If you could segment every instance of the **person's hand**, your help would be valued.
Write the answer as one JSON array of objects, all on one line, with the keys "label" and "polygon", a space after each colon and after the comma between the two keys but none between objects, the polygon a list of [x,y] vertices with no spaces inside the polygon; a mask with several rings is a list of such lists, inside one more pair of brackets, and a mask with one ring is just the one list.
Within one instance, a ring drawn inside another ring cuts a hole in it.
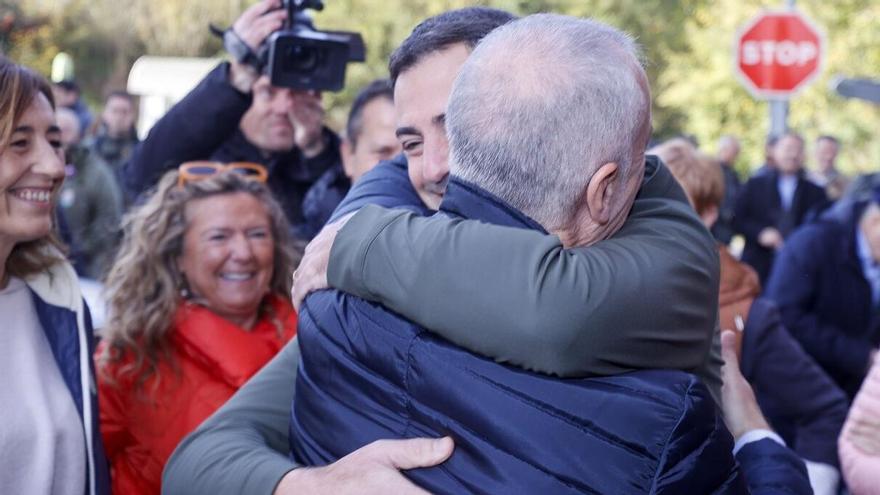
[{"label": "person's hand", "polygon": [[772,227],[766,227],[758,234],[758,243],[762,246],[771,249],[777,250],[781,248],[784,242],[784,240],[780,232],[776,229]]},{"label": "person's hand", "polygon": [[323,130],[323,122],[325,113],[320,92],[314,91],[296,91],[293,95],[293,103],[290,117],[295,133],[294,138],[296,147],[301,151],[306,158],[313,158],[322,152],[327,144],[324,139]]},{"label": "person's hand", "polygon": [[722,370],[722,410],[725,422],[735,441],[750,430],[762,429],[771,430],[757,403],[753,390],[740,371],[736,350],[736,337],[733,331],[725,330],[721,335],[723,365]]},{"label": "person's hand", "polygon": [[849,424],[846,435],[848,440],[856,447],[860,450],[869,455],[876,456],[880,455],[880,417],[865,415],[854,415],[849,418]]},{"label": "person's hand", "polygon": [[298,312],[303,300],[310,292],[325,289],[329,287],[327,276],[330,254],[333,244],[339,231],[348,221],[354,213],[349,213],[338,220],[323,227],[316,237],[307,245],[298,268],[294,271],[291,298],[294,306]]},{"label": "person's hand", "polygon": [[[244,11],[234,23],[232,29],[235,33],[254,53],[270,34],[280,29],[287,17],[287,11],[281,8],[281,0],[262,0]],[[250,93],[254,84],[260,75],[252,66],[241,64],[233,60],[230,64],[230,84],[242,93]]]},{"label": "person's hand", "polygon": [[440,464],[449,458],[454,448],[453,441],[448,436],[440,439],[421,438],[401,440],[379,440],[359,449],[328,466],[317,468],[301,468],[295,469],[284,476],[272,495],[315,494],[361,494],[366,495],[392,493],[400,495],[416,495],[429,493],[415,485],[401,474],[400,470],[429,467]]}]

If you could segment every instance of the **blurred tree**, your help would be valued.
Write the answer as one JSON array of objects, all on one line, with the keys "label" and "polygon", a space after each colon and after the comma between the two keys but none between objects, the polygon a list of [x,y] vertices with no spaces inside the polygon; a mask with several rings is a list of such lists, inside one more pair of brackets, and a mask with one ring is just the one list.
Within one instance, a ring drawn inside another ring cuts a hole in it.
[{"label": "blurred tree", "polygon": [[[744,169],[760,162],[764,137],[768,127],[767,104],[753,99],[733,76],[733,47],[736,31],[763,8],[779,8],[781,0],[325,0],[326,10],[313,14],[317,28],[361,31],[368,48],[368,62],[350,66],[345,91],[324,96],[333,127],[341,129],[349,103],[358,89],[376,77],[387,77],[387,57],[422,19],[446,10],[471,5],[492,5],[521,15],[544,11],[597,18],[632,33],[644,47],[646,63],[654,94],[654,130],[659,139],[683,133],[693,134],[707,151],[714,151],[715,142],[724,133],[736,134],[743,140],[743,155],[738,166]],[[77,77],[93,103],[107,88],[122,86],[132,62],[140,55],[213,56],[222,52],[220,43],[207,32],[208,22],[227,27],[253,0],[10,0],[0,0],[0,50],[5,41],[12,57],[47,73],[53,56],[62,49],[73,56],[77,64]],[[799,0],[797,6],[826,30],[829,51],[821,77],[792,101],[790,124],[811,140],[821,133],[833,133],[843,139],[842,166],[847,170],[876,169],[880,151],[880,109],[863,102],[841,99],[827,88],[833,75],[878,77],[880,70],[880,6],[876,0]],[[10,20],[21,19],[46,19],[47,23],[9,31]]]},{"label": "blurred tree", "polygon": [[[326,9],[314,17],[320,26],[362,31],[369,50],[367,64],[363,66],[354,65],[349,71],[348,86],[342,93],[328,97],[335,121],[344,118],[344,103],[350,102],[357,90],[373,78],[387,76],[386,66],[389,55],[409,33],[416,24],[427,17],[451,9],[471,5],[486,5],[504,9],[522,15],[540,12],[555,12],[584,17],[592,17],[619,27],[633,34],[644,47],[649,77],[653,84],[665,70],[669,55],[689,49],[688,41],[680,28],[697,7],[705,5],[707,0],[655,0],[650,2],[642,0],[489,0],[483,1],[439,0],[387,0],[380,3],[373,0],[326,0]],[[655,130],[658,136],[669,137],[682,132],[685,116],[681,109],[658,104],[654,110]]]},{"label": "blurred tree", "polygon": [[[685,128],[696,136],[707,150],[714,151],[717,140],[723,134],[736,134],[743,142],[743,153],[738,165],[743,173],[763,162],[763,143],[769,128],[768,106],[766,102],[754,100],[734,76],[734,44],[737,31],[768,5],[776,8],[782,3],[753,0],[719,0],[710,4],[698,6],[684,24],[682,29],[689,45],[688,51],[670,53],[669,64],[654,86],[657,105],[680,109],[685,115]],[[842,99],[829,89],[829,82],[837,74],[876,77],[880,74],[880,4],[871,0],[848,0],[829,3],[817,0],[797,1],[798,8],[826,31],[827,52],[824,67],[819,77],[791,101],[789,127],[804,134],[809,144],[820,134],[834,134],[843,142],[840,164],[848,172],[877,170],[880,147],[877,130],[880,126],[880,109],[860,101]]]},{"label": "blurred tree", "polygon": [[4,0],[0,2],[0,53],[5,53],[9,51],[14,39],[21,37],[45,24],[48,20],[44,18],[30,17],[26,16],[17,2],[13,3]]}]

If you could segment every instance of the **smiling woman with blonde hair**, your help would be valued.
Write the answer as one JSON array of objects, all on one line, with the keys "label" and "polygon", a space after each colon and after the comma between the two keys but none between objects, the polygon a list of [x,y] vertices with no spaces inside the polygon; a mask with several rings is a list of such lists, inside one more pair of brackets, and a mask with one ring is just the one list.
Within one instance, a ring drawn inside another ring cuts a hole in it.
[{"label": "smiling woman with blonde hair", "polygon": [[159,493],[163,466],[179,441],[220,406],[296,334],[296,315],[288,300],[291,276],[296,261],[288,234],[286,218],[264,184],[265,170],[257,164],[194,163],[165,174],[152,196],[126,218],[124,242],[106,281],[109,311],[104,341],[99,349],[99,390],[102,398],[101,421],[116,494]]},{"label": "smiling woman with blonde hair", "polygon": [[101,439],[97,432],[97,403],[93,388],[92,349],[94,341],[90,319],[72,267],[66,262],[54,235],[54,212],[58,193],[64,177],[64,160],[50,86],[43,78],[28,69],[0,56],[0,313],[3,319],[0,334],[0,374],[4,381],[0,391],[0,493],[107,494],[109,486]]}]

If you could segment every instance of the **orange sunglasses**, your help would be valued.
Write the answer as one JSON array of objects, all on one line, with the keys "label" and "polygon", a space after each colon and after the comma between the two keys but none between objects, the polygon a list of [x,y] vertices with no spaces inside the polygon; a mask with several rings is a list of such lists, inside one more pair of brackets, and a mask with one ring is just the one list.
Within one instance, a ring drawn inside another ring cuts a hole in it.
[{"label": "orange sunglasses", "polygon": [[213,161],[191,161],[181,164],[178,168],[178,187],[182,187],[187,183],[205,179],[219,173],[230,171],[241,175],[246,179],[264,183],[267,181],[268,173],[265,167],[259,164],[250,162],[238,162],[224,163]]}]

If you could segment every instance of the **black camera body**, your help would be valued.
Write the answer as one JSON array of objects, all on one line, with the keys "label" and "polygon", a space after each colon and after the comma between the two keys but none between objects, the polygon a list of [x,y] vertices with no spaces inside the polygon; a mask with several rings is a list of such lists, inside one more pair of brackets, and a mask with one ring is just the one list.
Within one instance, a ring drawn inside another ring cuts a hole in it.
[{"label": "black camera body", "polygon": [[322,0],[284,0],[284,7],[288,12],[288,20],[285,28],[270,35],[266,42],[263,67],[264,73],[270,76],[271,85],[304,90],[339,91],[344,87],[346,66],[350,62],[365,61],[365,46],[359,33],[335,31],[322,31],[315,29],[309,17],[304,13],[305,9],[321,10],[323,6]]}]

